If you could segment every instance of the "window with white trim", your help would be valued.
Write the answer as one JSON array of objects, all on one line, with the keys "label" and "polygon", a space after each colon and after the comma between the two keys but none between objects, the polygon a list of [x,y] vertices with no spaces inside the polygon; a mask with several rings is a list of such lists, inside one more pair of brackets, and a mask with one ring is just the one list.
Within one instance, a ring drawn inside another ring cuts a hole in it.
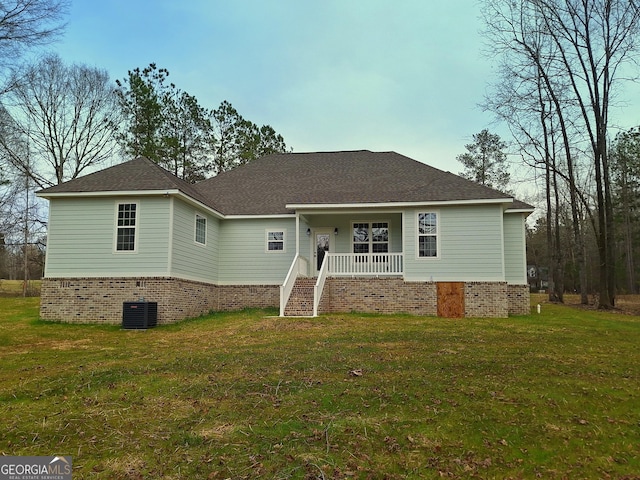
[{"label": "window with white trim", "polygon": [[353,246],[353,253],[389,253],[389,222],[353,222],[353,234],[352,238]]},{"label": "window with white trim", "polygon": [[206,217],[196,214],[195,219],[195,242],[202,245],[206,245]]},{"label": "window with white trim", "polygon": [[267,252],[279,252],[281,253],[285,251],[285,243],[286,231],[282,230],[270,230],[266,232],[267,249],[266,247]]},{"label": "window with white trim", "polygon": [[438,256],[438,221],[437,214],[433,212],[418,213],[418,256],[425,258],[433,258]]},{"label": "window with white trim", "polygon": [[373,253],[389,253],[389,227],[387,222],[373,222],[371,228],[372,250]]},{"label": "window with white trim", "polygon": [[137,216],[138,209],[136,203],[118,203],[117,208],[116,237],[116,251],[123,252],[132,252],[136,250]]}]

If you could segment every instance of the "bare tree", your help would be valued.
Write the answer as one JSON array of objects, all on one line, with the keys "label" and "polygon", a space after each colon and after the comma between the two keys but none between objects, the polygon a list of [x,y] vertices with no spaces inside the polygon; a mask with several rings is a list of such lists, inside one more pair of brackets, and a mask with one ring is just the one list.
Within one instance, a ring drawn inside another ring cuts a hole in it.
[{"label": "bare tree", "polygon": [[[24,209],[21,201],[24,197],[22,191],[26,185],[19,172],[10,161],[11,156],[27,157],[26,144],[20,136],[16,134],[15,123],[7,111],[0,106],[0,141],[4,144],[11,146],[10,152],[0,147],[0,219],[3,254],[6,242],[14,242],[16,233],[20,232],[21,218],[24,213]],[[0,271],[0,277],[7,272]]]},{"label": "bare tree", "polygon": [[63,19],[69,8],[69,0],[11,0],[0,2],[0,68],[14,67],[26,51],[32,48],[49,44],[61,34],[64,28]]},{"label": "bare tree", "polygon": [[592,150],[595,175],[598,218],[597,235],[600,258],[600,282],[599,301],[602,308],[613,307],[615,300],[614,221],[610,177],[608,146],[609,109],[614,88],[619,83],[622,66],[633,60],[632,55],[638,51],[638,35],[640,31],[640,5],[633,1],[625,0],[536,0],[548,34],[560,51],[561,67],[571,82],[575,100],[579,108]]},{"label": "bare tree", "polygon": [[47,55],[39,62],[26,68],[13,78],[15,86],[6,96],[5,107],[12,120],[4,123],[5,135],[0,136],[0,151],[20,172],[29,176],[38,187],[42,188],[75,178],[86,170],[98,165],[111,156],[115,148],[114,129],[118,122],[118,110],[113,87],[105,71],[82,65],[65,65],[57,55]]},{"label": "bare tree", "polygon": [[[632,62],[632,55],[638,52],[638,34],[640,30],[640,7],[635,1],[618,0],[485,0],[485,15],[489,33],[504,54],[503,61],[509,64],[516,57],[516,64],[525,64],[543,83],[545,93],[552,102],[554,117],[561,127],[566,165],[561,173],[568,181],[572,197],[571,204],[576,205],[578,200],[588,198],[588,192],[580,192],[576,183],[572,150],[568,132],[581,132],[584,144],[588,146],[594,178],[596,217],[592,222],[597,234],[600,263],[600,307],[605,308],[613,306],[615,289],[613,222],[613,214],[610,189],[607,138],[609,123],[609,109],[614,91],[621,79],[621,71],[625,65]],[[573,224],[580,224],[575,210]]]},{"label": "bare tree", "polygon": [[[46,45],[57,39],[65,27],[63,20],[67,13],[70,4],[69,0],[8,0],[0,2],[0,77],[2,81],[0,88],[0,95],[4,95],[16,87],[17,77],[13,75],[20,64],[24,55],[32,49]],[[25,260],[27,255],[28,218],[31,212],[28,205],[21,205],[21,199],[29,197],[29,189],[27,179],[23,182],[20,178],[20,169],[15,168],[16,163],[21,163],[28,155],[28,139],[21,133],[9,112],[0,103],[0,182],[0,235],[1,239],[0,254],[2,260],[6,259],[7,240],[16,241],[15,235],[20,222],[25,230],[23,249]],[[0,275],[7,274],[3,260],[1,267]],[[14,162],[18,158],[21,162]]]}]

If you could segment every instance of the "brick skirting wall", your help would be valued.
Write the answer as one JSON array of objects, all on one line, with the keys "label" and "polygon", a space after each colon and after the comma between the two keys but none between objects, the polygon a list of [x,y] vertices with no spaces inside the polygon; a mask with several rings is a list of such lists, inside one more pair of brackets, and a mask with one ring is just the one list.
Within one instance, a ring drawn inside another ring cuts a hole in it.
[{"label": "brick skirting wall", "polygon": [[507,292],[509,308],[509,315],[526,315],[531,312],[530,303],[530,292],[529,285],[525,284],[521,285],[513,285],[509,284],[507,287]]},{"label": "brick skirting wall", "polygon": [[319,313],[357,312],[368,313],[382,313],[386,314],[401,313],[435,316],[437,312],[436,282],[406,282],[400,277],[386,277],[382,278],[364,277],[331,277],[326,280],[323,295],[319,307]]},{"label": "brick skirting wall", "polygon": [[503,318],[508,316],[507,284],[503,282],[465,282],[465,317],[474,317],[481,318],[485,317],[492,318]]},{"label": "brick skirting wall", "polygon": [[[433,316],[437,315],[437,282],[406,282],[400,277],[373,278],[369,277],[333,277],[327,279],[319,308],[320,313],[356,312],[369,313],[403,313]],[[527,285],[508,285],[504,282],[465,282],[465,316],[480,318],[503,318],[509,316],[529,313],[529,291]]]},{"label": "brick skirting wall", "polygon": [[251,286],[217,286],[205,283],[166,277],[147,278],[46,278],[42,280],[41,294],[40,319],[76,323],[97,323],[118,324],[122,322],[122,302],[138,301],[142,297],[145,301],[158,302],[158,324],[167,324],[188,318],[192,318],[213,311],[226,311],[254,307],[258,308],[273,307],[277,308],[279,304],[279,287],[271,285]]},{"label": "brick skirting wall", "polygon": [[277,285],[260,285],[244,286],[232,285],[224,286],[217,286],[218,292],[218,311],[228,311],[241,310],[245,308],[279,308],[280,298],[280,287]]},{"label": "brick skirting wall", "polygon": [[[40,315],[41,319],[78,323],[97,323],[118,324],[122,322],[122,303],[142,299],[158,303],[158,324],[167,324],[215,311],[231,311],[246,308],[266,308],[279,306],[279,286],[271,285],[243,286],[218,286],[205,283],[165,277],[147,278],[45,278],[42,283]],[[433,282],[406,282],[400,277],[373,278],[369,277],[333,277],[327,279],[319,308],[320,313],[360,312],[389,314],[398,313],[433,316],[437,315],[437,284]],[[530,313],[528,285],[508,285],[503,282],[466,282],[465,287],[465,317],[503,317]]]}]

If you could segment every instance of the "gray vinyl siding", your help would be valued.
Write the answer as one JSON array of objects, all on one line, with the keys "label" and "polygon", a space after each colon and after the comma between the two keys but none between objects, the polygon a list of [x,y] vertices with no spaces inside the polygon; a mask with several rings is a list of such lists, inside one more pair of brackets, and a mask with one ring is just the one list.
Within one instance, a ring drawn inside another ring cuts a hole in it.
[{"label": "gray vinyl siding", "polygon": [[525,218],[523,214],[513,213],[504,215],[504,239],[505,261],[505,271],[506,281],[511,284],[518,284],[522,285],[527,283],[526,270],[526,259]]},{"label": "gray vinyl siding", "polygon": [[[150,276],[161,276],[167,274],[169,209],[169,199],[161,197],[133,198],[129,197],[111,198],[51,198],[48,231],[48,246],[45,276],[50,277]],[[116,216],[117,203],[138,203],[137,218],[136,252],[115,252]]]},{"label": "gray vinyl siding", "polygon": [[[234,219],[221,222],[220,227],[220,233],[218,263],[218,283],[224,285],[258,285],[262,284],[275,285],[282,284],[291,265],[296,252],[295,243],[295,219],[279,218],[275,219]],[[266,252],[266,232],[286,230],[284,252]]]},{"label": "gray vinyl siding", "polygon": [[[464,206],[412,209],[406,211],[404,223],[405,239],[405,278],[410,281],[504,281],[503,244],[502,232],[503,228],[503,212],[500,206],[489,205],[485,206]],[[438,216],[438,258],[418,258],[417,216],[419,212],[436,212]]]},{"label": "gray vinyl siding", "polygon": [[[219,220],[212,216],[176,198],[173,203],[173,230],[171,264],[171,276],[212,283],[217,282],[217,265],[219,234]],[[195,224],[196,214],[206,219],[206,244],[204,245],[195,242]]]}]

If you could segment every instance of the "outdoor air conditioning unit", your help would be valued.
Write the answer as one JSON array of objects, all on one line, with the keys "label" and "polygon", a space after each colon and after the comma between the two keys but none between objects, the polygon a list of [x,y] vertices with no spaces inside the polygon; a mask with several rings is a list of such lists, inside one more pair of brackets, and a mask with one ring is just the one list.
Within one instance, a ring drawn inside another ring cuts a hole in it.
[{"label": "outdoor air conditioning unit", "polygon": [[145,329],[157,326],[157,302],[136,301],[138,302],[123,302],[123,312],[122,329]]}]

